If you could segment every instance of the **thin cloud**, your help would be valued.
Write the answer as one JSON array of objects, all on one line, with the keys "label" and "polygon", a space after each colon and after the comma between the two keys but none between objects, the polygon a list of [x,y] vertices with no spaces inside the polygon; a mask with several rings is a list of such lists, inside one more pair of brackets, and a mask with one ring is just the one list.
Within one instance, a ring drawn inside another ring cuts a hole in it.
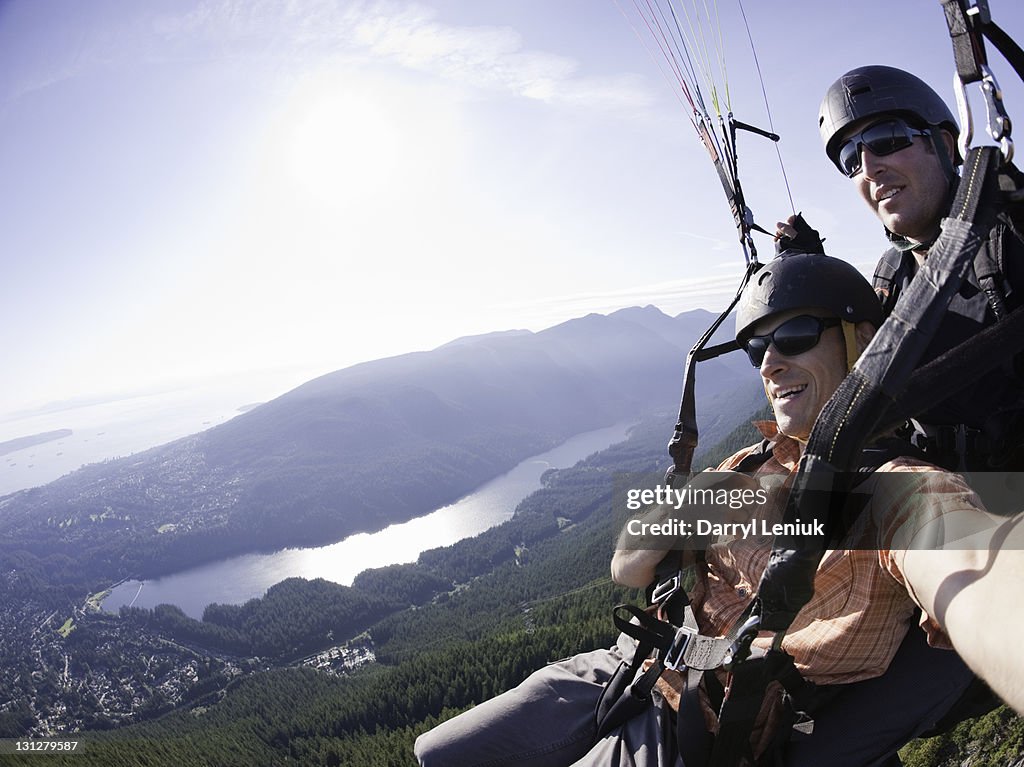
[{"label": "thin cloud", "polygon": [[590,313],[607,313],[624,307],[653,304],[670,314],[701,308],[711,311],[719,311],[733,298],[739,285],[741,276],[738,270],[735,274],[697,279],[677,280],[641,285],[610,291],[601,291],[549,297],[528,302],[509,304],[504,307],[514,311],[524,318],[533,317],[535,321],[527,323],[532,327],[540,327],[552,321],[557,321]]},{"label": "thin cloud", "polygon": [[559,54],[527,48],[521,34],[511,27],[452,25],[439,20],[437,11],[421,4],[384,2],[348,3],[332,0],[311,3],[243,2],[236,0],[206,0],[185,14],[161,16],[152,27],[166,41],[184,45],[205,44],[218,55],[257,52],[279,63],[283,59],[303,59],[310,56],[368,56],[476,88],[503,90],[522,97],[560,105],[608,110],[641,110],[656,102],[642,78],[634,75],[595,77],[580,74],[580,62]]},{"label": "thin cloud", "polygon": [[724,240],[718,237],[713,237],[683,230],[675,230],[674,233],[679,235],[709,243],[711,251],[720,252],[733,250],[738,253],[740,252],[738,240]]},{"label": "thin cloud", "polygon": [[[502,307],[516,312],[525,319],[532,317],[534,321],[526,322],[534,330],[551,323],[590,313],[605,314],[622,308],[652,304],[671,315],[695,309],[703,309],[714,312],[720,312],[736,294],[742,277],[742,266],[738,263],[732,263],[728,274],[695,279],[675,280],[628,287],[623,289],[553,296],[526,302],[506,304]],[[870,280],[875,262],[861,260],[850,263]],[[763,263],[771,259],[773,254],[761,259]]]},{"label": "thin cloud", "polygon": [[522,36],[515,30],[507,27],[447,25],[436,20],[437,12],[419,5],[411,5],[400,8],[381,4],[355,25],[355,40],[376,55],[390,59],[410,68],[431,72],[446,78],[480,87],[500,88],[521,96],[550,103],[561,103],[575,106],[637,109],[654,103],[641,80],[635,76],[589,77],[578,75],[579,62],[565,56],[526,48]]}]

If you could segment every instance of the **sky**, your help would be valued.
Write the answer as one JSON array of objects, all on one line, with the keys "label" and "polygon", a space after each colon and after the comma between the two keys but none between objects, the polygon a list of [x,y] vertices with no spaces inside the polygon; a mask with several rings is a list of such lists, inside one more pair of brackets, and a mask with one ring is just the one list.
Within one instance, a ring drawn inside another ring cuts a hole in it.
[{"label": "sky", "polygon": [[[651,53],[652,37],[638,21],[632,0],[440,0],[377,2],[346,0],[0,0],[0,417],[63,401],[111,397],[268,370],[295,370],[295,382],[362,361],[437,346],[459,336],[519,328],[536,330],[591,312],[652,303],[668,313],[723,306],[741,276],[743,258],[721,186],[680,97]],[[879,225],[821,151],[816,128],[817,107],[830,82],[852,67],[878,62],[911,69],[953,103],[951,48],[938,0],[786,1],[746,0],[745,11],[758,59],[753,58],[737,0],[719,0],[720,36],[731,108],[738,120],[778,131],[788,190],[773,143],[751,134],[739,135],[740,178],[755,219],[768,229],[797,209],[825,236],[828,250],[868,271],[885,245]],[[1023,87],[994,50],[991,59],[1011,116],[1024,115]],[[990,0],[993,15],[1004,29],[1024,39],[1024,9],[1009,0]],[[758,238],[762,260],[772,252],[769,238]]]}]

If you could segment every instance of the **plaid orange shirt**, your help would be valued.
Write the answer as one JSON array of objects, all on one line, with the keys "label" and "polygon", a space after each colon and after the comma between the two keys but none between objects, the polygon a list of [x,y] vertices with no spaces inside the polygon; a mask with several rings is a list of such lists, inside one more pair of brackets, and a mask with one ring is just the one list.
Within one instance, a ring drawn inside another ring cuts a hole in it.
[{"label": "plaid orange shirt", "polygon": [[[850,683],[878,676],[886,670],[911,625],[917,606],[899,569],[903,552],[892,549],[893,539],[906,540],[925,520],[953,511],[984,507],[960,476],[913,459],[900,457],[885,463],[857,488],[866,495],[868,505],[857,519],[871,528],[860,532],[878,542],[861,550],[828,550],[818,567],[813,598],[799,613],[782,643],[805,678],[820,684]],[[691,595],[702,634],[721,637],[730,629],[752,598],[770,554],[772,538],[761,536],[715,542],[706,553],[706,571]],[[782,521],[788,487],[800,457],[800,444],[778,433],[774,423],[757,423],[758,428],[773,444],[772,456],[752,474],[769,490],[769,501],[754,514],[771,523]],[[938,625],[925,614],[921,621],[932,645],[951,647]],[[755,448],[746,448],[724,462],[717,470],[730,470]],[[877,481],[888,472],[902,472],[898,482]],[[754,641],[767,649],[772,637],[766,636]]]}]

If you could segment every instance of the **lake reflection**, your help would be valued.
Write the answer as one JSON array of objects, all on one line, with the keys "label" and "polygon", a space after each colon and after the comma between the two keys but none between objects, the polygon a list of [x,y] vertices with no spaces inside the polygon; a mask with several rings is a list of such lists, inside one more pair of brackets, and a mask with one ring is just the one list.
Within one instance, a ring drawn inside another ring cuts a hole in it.
[{"label": "lake reflection", "polygon": [[263,594],[272,585],[290,577],[319,578],[350,585],[357,574],[367,569],[399,563],[414,562],[423,551],[449,545],[482,532],[510,518],[519,502],[540,487],[540,477],[547,469],[569,467],[592,453],[624,439],[631,423],[624,423],[578,435],[552,450],[525,460],[509,472],[482,486],[473,494],[424,516],[371,533],[360,533],[328,546],[300,549],[286,549],[270,554],[247,554],[145,582],[128,581],[114,588],[103,604],[104,609],[115,612],[123,605],[150,607],[163,603],[175,604],[189,615],[200,619],[206,605],[213,602],[239,604]]}]

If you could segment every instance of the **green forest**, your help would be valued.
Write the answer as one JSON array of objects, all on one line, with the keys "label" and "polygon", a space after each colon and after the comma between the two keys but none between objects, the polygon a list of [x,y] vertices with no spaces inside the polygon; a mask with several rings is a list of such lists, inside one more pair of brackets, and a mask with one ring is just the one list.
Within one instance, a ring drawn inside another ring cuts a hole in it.
[{"label": "green forest", "polygon": [[[75,735],[81,745],[73,756],[46,755],[47,764],[92,765],[341,765],[411,767],[413,739],[439,722],[517,684],[544,663],[613,643],[615,635],[610,609],[621,601],[640,601],[640,594],[612,585],[607,570],[617,528],[611,502],[614,477],[619,471],[656,474],[665,467],[663,423],[651,422],[635,429],[630,440],[589,458],[571,469],[547,472],[542,489],[524,501],[511,521],[470,540],[424,554],[418,563],[366,572],[350,587],[291,578],[270,590],[265,597],[240,606],[210,605],[202,621],[192,620],[173,607],[123,611],[122,620],[157,628],[170,638],[274,657],[283,662],[326,642],[354,638],[371,642],[376,660],[350,673],[333,674],[306,667],[274,667],[202,689],[186,705],[136,725]],[[1024,751],[1022,722],[1004,707],[941,737],[915,742],[903,752],[907,766],[959,765],[969,758],[973,767],[1011,765]],[[705,466],[756,437],[745,424],[694,463]],[[11,765],[37,764],[39,755],[5,756]]]}]

